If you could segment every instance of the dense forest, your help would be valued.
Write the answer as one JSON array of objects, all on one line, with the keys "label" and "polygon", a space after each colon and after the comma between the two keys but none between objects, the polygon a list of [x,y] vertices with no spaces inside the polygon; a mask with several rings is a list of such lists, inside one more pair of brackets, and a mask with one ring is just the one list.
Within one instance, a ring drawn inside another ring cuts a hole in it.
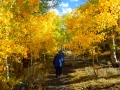
[{"label": "dense forest", "polygon": [[[120,25],[120,0],[89,0],[84,4],[75,8],[73,11],[62,16],[50,11],[50,9],[55,8],[59,6],[60,0],[1,0],[0,3],[0,60],[0,90],[15,90],[17,83],[24,82],[27,86],[32,87],[34,83],[32,82],[39,82],[39,88],[44,88],[45,79],[49,74],[50,68],[48,64],[51,63],[54,57],[58,50],[62,49],[66,56],[68,55],[68,51],[72,51],[72,57],[77,59],[82,57],[82,58],[90,57],[91,59],[94,75],[97,77],[96,66],[95,62],[99,56],[106,52],[110,52],[110,62],[113,68],[119,67],[120,53]],[[53,2],[50,6],[48,2]],[[33,88],[29,90],[34,90]]]}]

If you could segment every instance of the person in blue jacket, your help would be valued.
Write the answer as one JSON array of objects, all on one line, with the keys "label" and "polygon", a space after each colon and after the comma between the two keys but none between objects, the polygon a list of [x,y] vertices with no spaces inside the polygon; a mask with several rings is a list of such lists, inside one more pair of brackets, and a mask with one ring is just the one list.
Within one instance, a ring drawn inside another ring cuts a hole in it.
[{"label": "person in blue jacket", "polygon": [[62,74],[62,70],[64,59],[64,55],[61,49],[55,56],[53,61],[53,65],[54,65],[56,73],[56,77],[58,77]]}]

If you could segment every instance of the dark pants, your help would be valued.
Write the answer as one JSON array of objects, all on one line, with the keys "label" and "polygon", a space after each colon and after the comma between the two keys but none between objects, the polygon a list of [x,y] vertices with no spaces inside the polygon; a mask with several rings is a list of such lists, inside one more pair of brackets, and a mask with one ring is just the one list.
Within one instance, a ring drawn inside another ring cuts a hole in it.
[{"label": "dark pants", "polygon": [[62,73],[62,67],[55,67],[56,71],[56,77],[60,76]]}]

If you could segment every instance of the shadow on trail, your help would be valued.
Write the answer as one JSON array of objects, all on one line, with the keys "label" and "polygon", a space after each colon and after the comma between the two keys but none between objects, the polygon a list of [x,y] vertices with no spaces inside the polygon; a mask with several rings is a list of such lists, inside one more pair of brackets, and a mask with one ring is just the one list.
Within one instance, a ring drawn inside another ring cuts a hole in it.
[{"label": "shadow on trail", "polygon": [[70,85],[69,81],[71,77],[69,74],[70,73],[75,72],[69,67],[63,67],[63,73],[60,77],[56,78],[55,74],[55,70],[53,69],[46,81],[45,84],[46,82],[46,89],[44,90],[73,90],[69,88],[69,83]]},{"label": "shadow on trail", "polygon": [[75,90],[71,88],[70,89],[70,85],[72,82],[71,83],[72,76],[70,74],[75,72],[75,70],[79,68],[83,68],[87,66],[91,66],[92,65],[91,62],[87,62],[87,63],[83,61],[77,61],[73,60],[67,61],[67,59],[64,63],[63,68],[62,72],[63,70],[63,74],[58,78],[56,78],[55,73],[55,69],[53,68],[50,73],[49,77],[47,78],[45,83],[46,85],[46,89],[44,90]]},{"label": "shadow on trail", "polygon": [[[52,66],[52,69],[49,76],[46,80],[45,84],[46,88],[45,90],[75,90],[71,88],[70,89],[70,84],[78,83],[84,81],[90,81],[88,80],[97,79],[93,76],[85,76],[78,79],[80,80],[75,81],[71,81],[72,77],[73,78],[70,74],[74,73],[76,69],[82,68],[80,69],[83,70],[84,70],[86,66],[87,67],[92,66],[92,60],[77,60],[65,59],[65,61],[63,67],[63,74],[58,78],[56,78],[55,74],[55,70]],[[101,58],[99,58],[100,62],[98,62],[99,64],[106,65],[106,58],[104,58],[104,56]],[[108,57],[107,58],[108,60]]]},{"label": "shadow on trail", "polygon": [[[120,73],[119,75],[111,75],[106,77],[102,76],[104,77],[96,77],[93,75],[89,75],[78,78],[80,79],[74,80],[70,80],[74,77],[72,76],[71,75],[71,74],[76,72],[76,69],[85,70],[85,66],[86,67],[92,66],[92,60],[69,60],[71,59],[67,60],[64,62],[63,69],[63,73],[61,77],[57,78],[55,76],[55,72],[54,67],[50,73],[49,77],[47,78],[45,83],[46,87],[46,89],[44,90],[76,90],[74,89],[70,86],[76,83],[84,82],[92,80],[95,80],[103,78],[107,80],[108,79],[116,78],[119,77]],[[107,68],[111,67],[106,63],[110,62],[110,56],[108,55],[105,56],[101,56],[97,58],[99,59],[98,62],[94,62],[97,63],[100,67],[101,68]],[[100,86],[100,87],[98,86],[91,87],[93,86],[91,86],[84,90],[112,90],[110,89],[111,85],[110,86],[104,87],[104,88]],[[116,89],[119,90],[120,90],[120,89]],[[119,86],[118,84],[117,86]],[[107,88],[109,89],[106,89]]]}]

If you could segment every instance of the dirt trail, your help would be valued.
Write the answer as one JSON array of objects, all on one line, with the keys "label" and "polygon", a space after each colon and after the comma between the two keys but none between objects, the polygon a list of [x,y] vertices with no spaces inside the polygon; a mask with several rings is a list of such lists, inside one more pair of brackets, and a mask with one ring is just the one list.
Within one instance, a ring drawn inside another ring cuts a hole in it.
[{"label": "dirt trail", "polygon": [[[116,84],[118,83],[108,86],[109,87],[100,88],[102,89],[95,88],[91,86],[90,88],[83,89],[79,89],[81,88],[79,84],[78,86],[77,84],[78,83],[82,81],[78,81],[77,83],[76,82],[72,82],[70,81],[73,77],[70,75],[73,73],[75,73],[76,69],[83,70],[86,66],[90,66],[92,65],[92,61],[88,60],[78,60],[80,61],[75,60],[67,59],[69,60],[65,60],[63,67],[63,75],[62,73],[61,77],[57,78],[55,76],[55,71],[53,67],[53,69],[50,73],[49,77],[46,79],[45,85],[46,89],[44,90],[120,90],[120,84]],[[107,60],[106,59],[110,60],[108,59],[110,58],[109,56],[107,57],[106,56],[99,59],[100,60],[99,64],[103,66],[104,64],[105,66],[107,62],[102,62]],[[70,86],[72,86],[79,87],[76,89]],[[84,79],[86,80],[85,77]]]},{"label": "dirt trail", "polygon": [[[75,90],[70,87],[71,83],[70,81],[72,77],[71,78],[70,74],[75,72],[75,69],[80,68],[86,66],[82,64],[82,66],[81,63],[83,63],[83,61],[68,60],[66,59],[63,66],[63,74],[58,78],[55,77],[55,71],[54,68],[50,74],[50,75],[46,80],[46,89],[44,90]],[[79,67],[80,65],[81,65],[81,67]]]},{"label": "dirt trail", "polygon": [[69,74],[73,72],[72,70],[71,72],[71,68],[64,65],[63,69],[63,73],[60,77],[56,78],[55,75],[55,71],[53,70],[50,75],[48,79],[46,81],[46,86],[47,84],[46,89],[47,90],[73,90],[69,88],[69,82],[70,78],[71,78]]}]

